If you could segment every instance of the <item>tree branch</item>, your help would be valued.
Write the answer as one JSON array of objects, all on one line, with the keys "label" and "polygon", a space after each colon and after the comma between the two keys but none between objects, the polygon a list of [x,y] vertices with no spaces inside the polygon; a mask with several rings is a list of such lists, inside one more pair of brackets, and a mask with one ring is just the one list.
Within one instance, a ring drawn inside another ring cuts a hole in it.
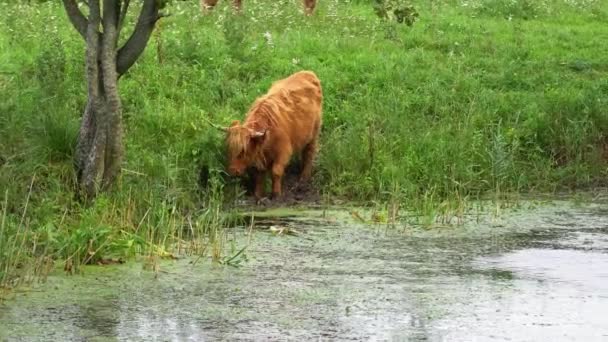
[{"label": "tree branch", "polygon": [[119,17],[118,22],[118,33],[120,34],[121,31],[124,25],[124,21],[130,4],[130,0],[124,0],[124,3],[122,3]]},{"label": "tree branch", "polygon": [[140,14],[136,25],[134,31],[125,44],[119,49],[117,59],[117,70],[120,75],[126,73],[144,51],[147,44],[154,29],[155,24],[160,17],[159,14],[159,9],[157,4],[157,0],[144,0]]},{"label": "tree branch", "polygon": [[103,0],[103,18],[102,22],[104,35],[103,36],[103,45],[104,49],[103,53],[109,55],[114,55],[116,51],[117,40],[118,40],[117,34],[118,18],[120,10],[119,0]]},{"label": "tree branch", "polygon": [[89,84],[89,96],[94,98],[99,96],[99,91],[98,86],[99,82],[98,63],[99,59],[101,34],[99,32],[99,27],[101,20],[100,7],[99,0],[90,0],[90,13],[86,33],[86,43],[87,47],[86,54],[86,60],[87,80]]},{"label": "tree branch", "polygon": [[63,0],[64,7],[70,21],[74,27],[82,37],[86,40],[87,29],[88,21],[78,7],[76,0]]}]

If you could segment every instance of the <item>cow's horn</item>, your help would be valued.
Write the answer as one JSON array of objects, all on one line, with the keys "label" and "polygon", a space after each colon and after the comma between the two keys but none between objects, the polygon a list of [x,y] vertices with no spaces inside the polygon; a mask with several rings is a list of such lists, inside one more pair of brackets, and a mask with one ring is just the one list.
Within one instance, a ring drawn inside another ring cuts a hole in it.
[{"label": "cow's horn", "polygon": [[262,131],[257,131],[253,133],[253,137],[261,137],[265,135],[266,134],[266,130]]}]

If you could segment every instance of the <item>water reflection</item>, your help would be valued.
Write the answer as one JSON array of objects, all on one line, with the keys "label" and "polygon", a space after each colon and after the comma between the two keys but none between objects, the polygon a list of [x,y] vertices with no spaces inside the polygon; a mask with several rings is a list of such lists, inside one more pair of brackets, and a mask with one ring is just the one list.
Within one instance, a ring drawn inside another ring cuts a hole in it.
[{"label": "water reflection", "polygon": [[457,310],[453,310],[447,318],[434,322],[434,328],[441,337],[449,340],[464,341],[475,335],[484,339],[527,341],[571,340],[590,341],[605,341],[608,335],[608,255],[603,253],[548,249],[526,249],[495,257],[481,257],[474,262],[480,269],[507,270],[513,274],[513,279],[506,282],[498,281],[485,283],[485,288],[478,289],[474,298],[462,298],[461,305]]}]

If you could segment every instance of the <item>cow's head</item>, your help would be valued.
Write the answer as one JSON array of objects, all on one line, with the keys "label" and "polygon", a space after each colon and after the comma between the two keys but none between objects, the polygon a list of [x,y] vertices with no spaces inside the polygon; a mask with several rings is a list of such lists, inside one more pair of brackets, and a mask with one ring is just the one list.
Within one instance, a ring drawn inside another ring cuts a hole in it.
[{"label": "cow's head", "polygon": [[262,146],[266,136],[266,131],[257,131],[249,127],[241,125],[239,121],[235,119],[230,127],[226,128],[227,135],[226,140],[228,152],[228,173],[233,176],[239,176],[243,174],[247,168],[263,162]]}]

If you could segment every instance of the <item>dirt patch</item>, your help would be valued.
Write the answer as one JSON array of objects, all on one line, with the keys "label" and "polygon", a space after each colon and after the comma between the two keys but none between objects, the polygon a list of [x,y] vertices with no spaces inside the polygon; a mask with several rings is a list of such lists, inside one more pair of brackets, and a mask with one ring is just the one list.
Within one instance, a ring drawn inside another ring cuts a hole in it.
[{"label": "dirt patch", "polygon": [[[224,173],[221,175],[225,183],[238,183],[239,186],[246,191],[244,201],[239,206],[268,208],[289,206],[302,205],[312,205],[319,204],[321,200],[321,196],[319,191],[314,185],[314,173],[313,180],[306,183],[299,183],[298,180],[301,168],[300,162],[296,160],[288,165],[283,178],[282,187],[283,193],[281,198],[271,200],[267,199],[257,203],[253,196],[255,184],[254,183],[252,170],[248,170],[247,175],[240,177],[231,177]],[[204,166],[199,170],[199,185],[203,188],[208,188],[210,176],[210,171],[208,167]],[[269,175],[266,178],[266,196],[270,196],[270,189],[271,181]]]},{"label": "dirt patch", "polygon": [[608,136],[605,136],[600,143],[601,147],[602,156],[605,161],[608,161]]},{"label": "dirt patch", "polygon": [[[285,174],[283,178],[282,187],[283,193],[280,199],[264,200],[259,203],[256,202],[253,196],[254,186],[253,177],[251,173],[242,181],[242,185],[247,189],[246,197],[247,196],[244,206],[254,206],[267,208],[302,205],[310,205],[320,203],[321,199],[320,193],[314,185],[312,180],[306,183],[299,183],[298,181],[301,168],[299,162],[292,162],[285,170]],[[271,183],[270,177],[267,177],[266,183],[267,187],[266,196],[270,195],[269,187]]]}]

